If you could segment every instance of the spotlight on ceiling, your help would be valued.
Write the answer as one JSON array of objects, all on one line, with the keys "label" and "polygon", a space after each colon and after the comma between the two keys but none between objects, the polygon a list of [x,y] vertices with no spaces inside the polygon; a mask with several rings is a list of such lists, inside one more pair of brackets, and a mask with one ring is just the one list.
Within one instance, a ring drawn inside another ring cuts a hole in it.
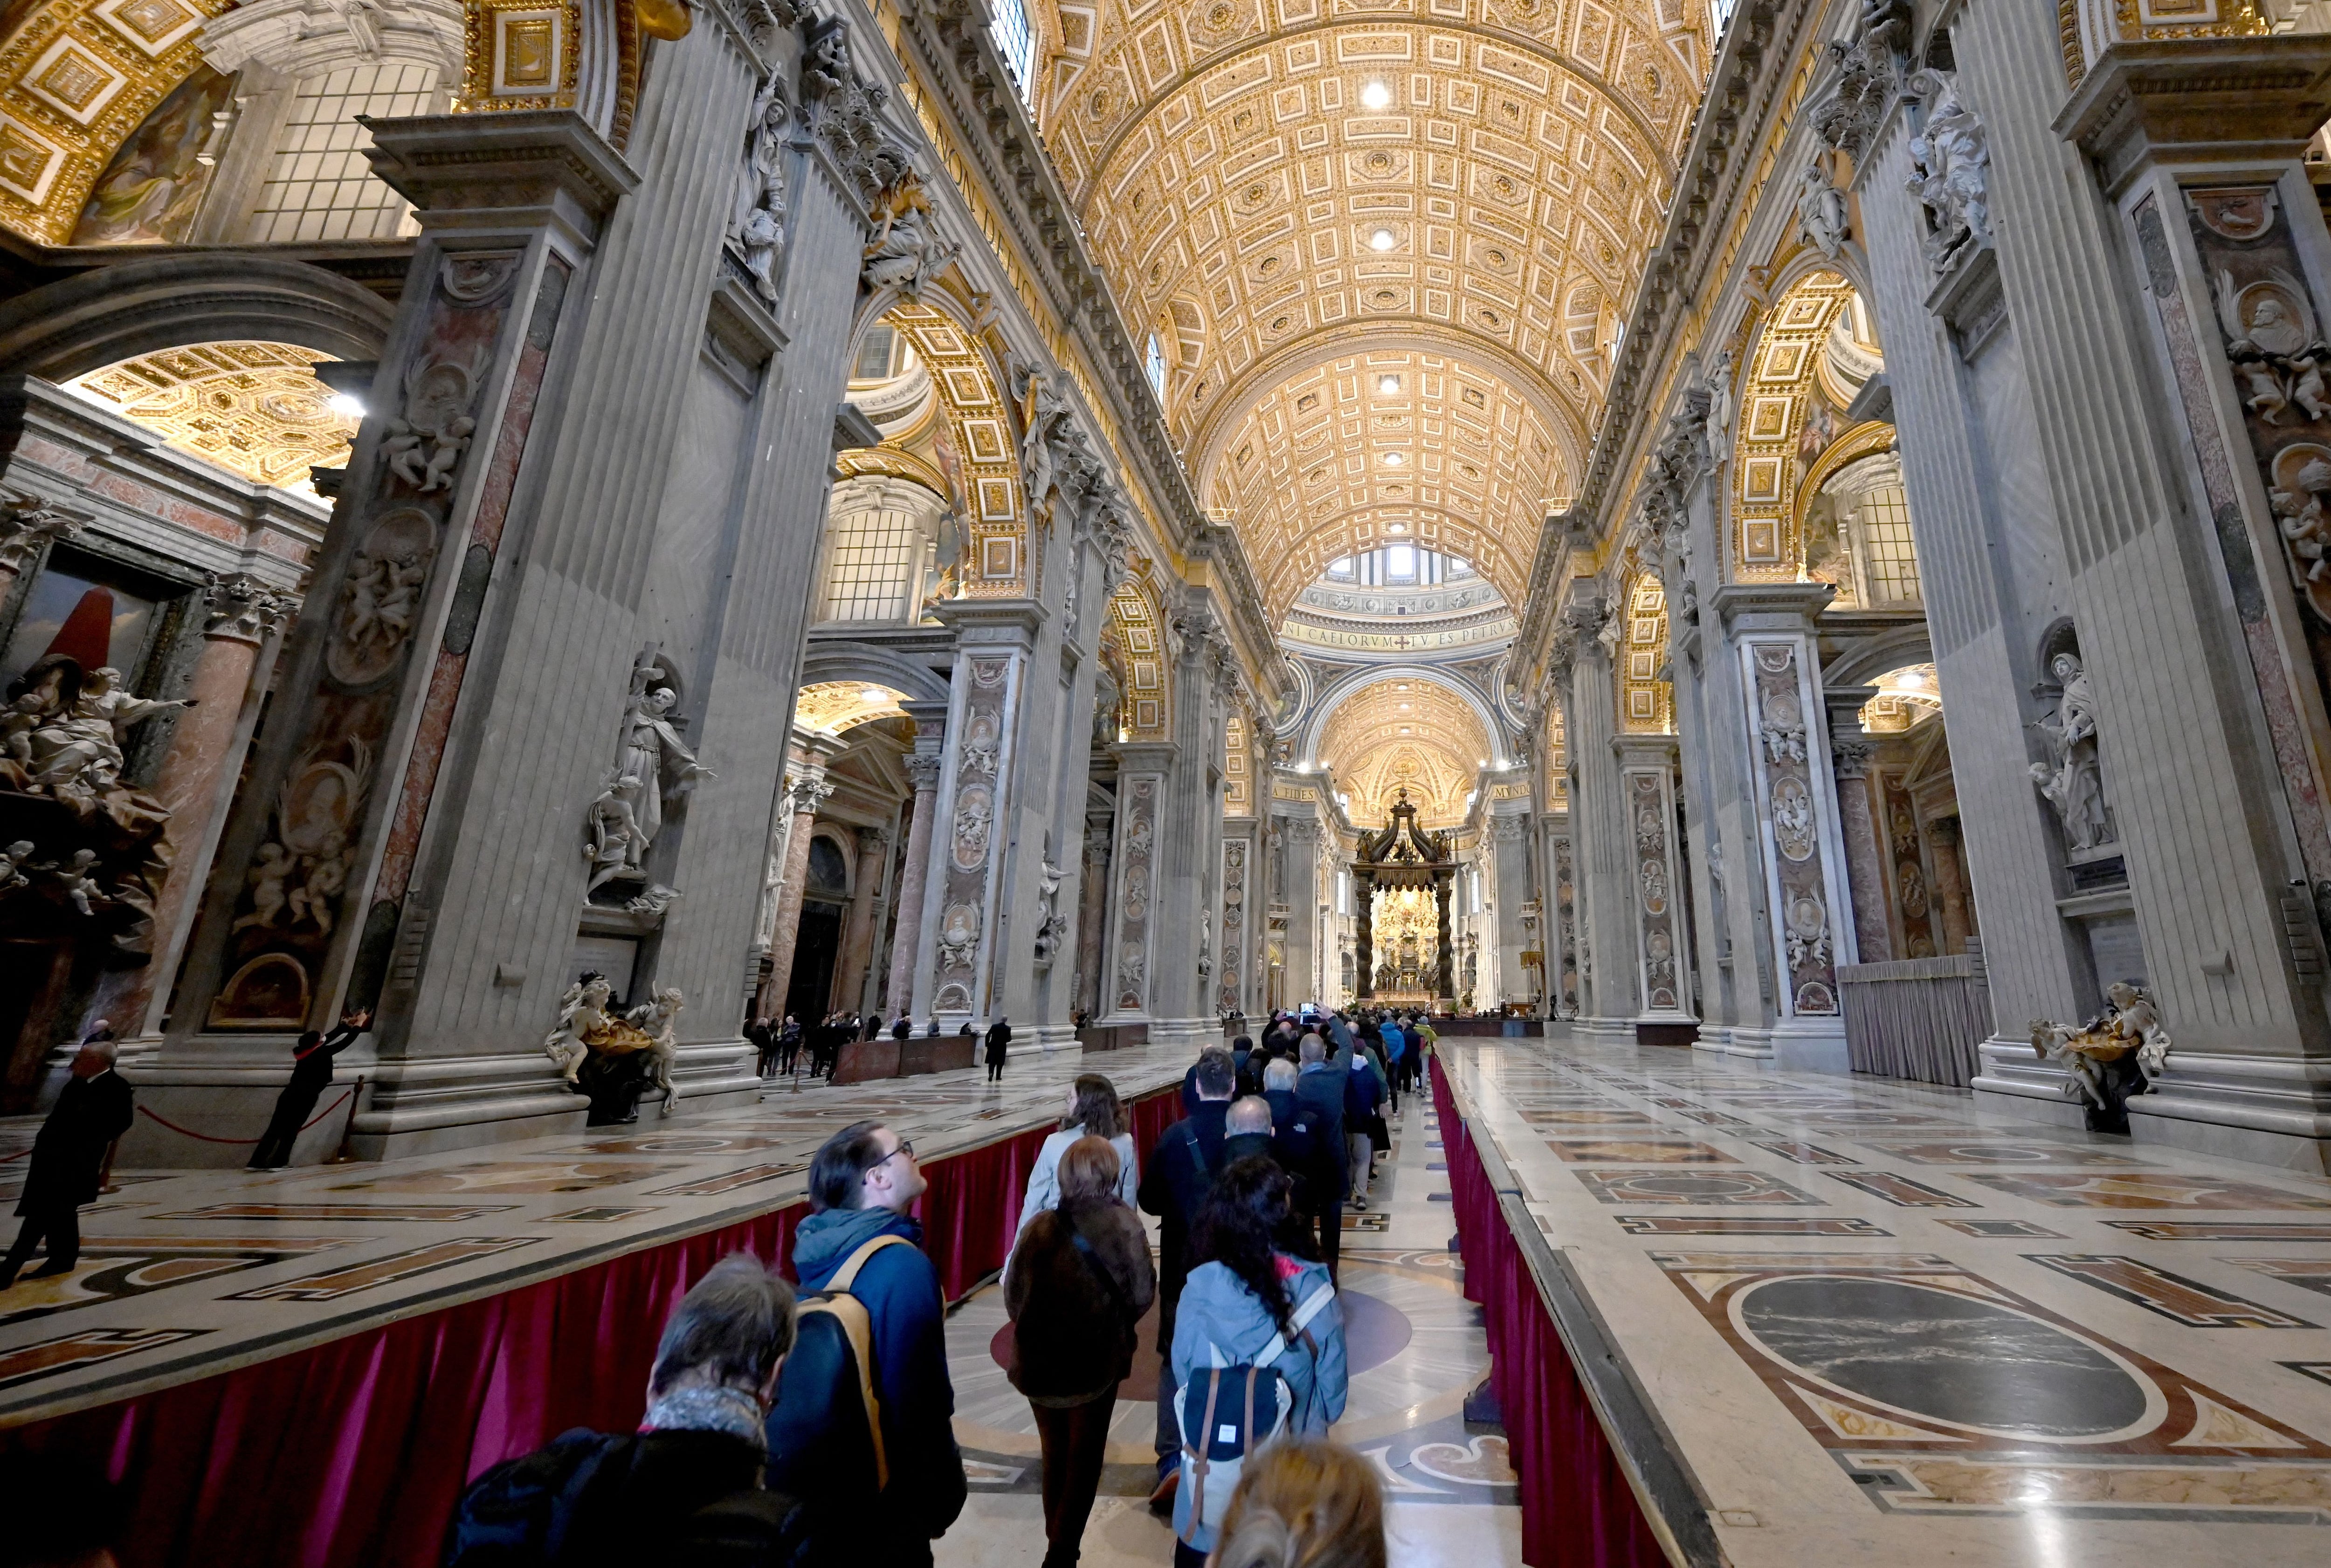
[{"label": "spotlight on ceiling", "polygon": [[1404,462],[1404,458],[1402,453],[1395,451],[1384,454],[1383,461],[1387,467],[1399,467]]},{"label": "spotlight on ceiling", "polygon": [[869,703],[877,704],[887,703],[890,699],[890,693],[885,689],[870,686],[862,689],[861,694],[861,699]]},{"label": "spotlight on ceiling", "polygon": [[1394,249],[1398,242],[1394,232],[1387,227],[1379,227],[1371,233],[1369,242],[1371,249],[1379,252],[1388,252]]},{"label": "spotlight on ceiling", "polygon": [[334,414],[347,418],[362,418],[366,412],[366,405],[361,399],[352,394],[344,392],[333,394],[328,400],[328,406]]},{"label": "spotlight on ceiling", "polygon": [[1401,389],[1401,377],[1395,374],[1387,374],[1380,376],[1378,383],[1379,394],[1390,395],[1398,394]]},{"label": "spotlight on ceiling", "polygon": [[1398,535],[1406,533],[1405,524],[1393,523],[1387,525],[1386,529],[1387,534]]},{"label": "spotlight on ceiling", "polygon": [[1360,93],[1360,99],[1364,107],[1372,110],[1380,110],[1389,107],[1392,101],[1392,90],[1388,84],[1381,81],[1371,81],[1364,85]]}]

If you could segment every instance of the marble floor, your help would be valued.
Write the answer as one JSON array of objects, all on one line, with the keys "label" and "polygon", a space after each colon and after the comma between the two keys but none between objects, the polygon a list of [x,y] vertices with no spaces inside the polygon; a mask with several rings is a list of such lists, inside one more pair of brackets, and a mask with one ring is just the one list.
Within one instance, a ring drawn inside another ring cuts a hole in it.
[{"label": "marble floor", "polygon": [[2331,1181],[1982,1113],[1966,1093],[1885,1080],[1765,1071],[1691,1051],[1557,1039],[1443,1045],[1461,1107],[1516,1174],[1528,1210],[1582,1282],[1631,1378],[1692,1477],[1734,1564],[1959,1560],[2079,1568],[2231,1561],[2257,1566],[2331,1562]]},{"label": "marble floor", "polygon": [[[987,1086],[981,1069],[852,1086],[775,1087],[755,1105],[661,1118],[652,1103],[636,1124],[382,1162],[331,1164],[267,1174],[228,1170],[122,1172],[99,1204],[83,1212],[81,1259],[68,1275],[23,1279],[0,1296],[0,1426],[13,1426],[142,1393],[359,1331],[382,1321],[522,1286],[625,1251],[718,1228],[803,1198],[809,1158],[827,1135],[856,1120],[879,1117],[902,1129],[926,1161],[1054,1120],[1071,1079],[1088,1068],[1108,1074],[1127,1097],[1180,1080],[1191,1053],[1161,1046],[1101,1053],[1015,1051],[1002,1085]],[[0,1123],[0,1201],[13,1210],[36,1120]]]},{"label": "marble floor", "polygon": [[[1391,1157],[1380,1167],[1367,1212],[1345,1214],[1341,1296],[1353,1373],[1348,1407],[1332,1435],[1371,1459],[1387,1491],[1393,1563],[1410,1568],[1520,1568],[1520,1513],[1502,1435],[1464,1423],[1464,1396],[1488,1375],[1489,1355],[1478,1310],[1463,1298],[1443,1154],[1428,1096],[1403,1099]],[[1006,1382],[1000,1361],[1006,1322],[999,1288],[991,1285],[965,1302],[949,1321],[950,1367],[957,1399],[956,1431],[970,1471],[972,1494],[961,1521],[936,1545],[938,1568],[1020,1568],[1043,1554],[1037,1439],[1027,1402]],[[1145,1354],[1118,1394],[1101,1498],[1080,1545],[1086,1568],[1149,1568],[1172,1561],[1172,1529],[1146,1508],[1154,1481],[1155,1356]],[[1155,1344],[1154,1314],[1143,1344]]]}]

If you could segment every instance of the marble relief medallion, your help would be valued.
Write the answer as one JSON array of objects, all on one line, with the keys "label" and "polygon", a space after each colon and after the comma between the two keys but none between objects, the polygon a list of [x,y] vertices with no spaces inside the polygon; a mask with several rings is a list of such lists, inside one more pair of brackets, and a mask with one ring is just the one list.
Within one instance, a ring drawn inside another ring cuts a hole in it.
[{"label": "marble relief medallion", "polygon": [[1140,1012],[1146,1003],[1151,884],[1151,859],[1155,847],[1158,780],[1152,776],[1133,777],[1124,785],[1120,849],[1118,858],[1120,879],[1116,976],[1116,1007],[1122,1012]]},{"label": "marble relief medallion", "polygon": [[2167,1174],[1968,1173],[1962,1178],[2011,1195],[2060,1208],[2181,1209],[2259,1211],[2331,1210],[2331,1196],[2310,1195],[2231,1179]]},{"label": "marble relief medallion", "polygon": [[1960,1514],[2040,1511],[2083,1516],[2331,1524],[2331,1447],[2265,1412],[2038,1306],[1943,1256],[1766,1251],[1649,1253],[1726,1345],[1856,1483],[1842,1487],[1888,1512]]},{"label": "marble relief medallion", "polygon": [[1681,1006],[1677,959],[1677,928],[1671,904],[1668,781],[1663,765],[1658,772],[1629,771],[1626,776],[1634,828],[1634,846],[1638,859],[1640,950],[1645,1006],[1650,1011],[1676,1011]]},{"label": "marble relief medallion", "polygon": [[947,856],[942,890],[943,928],[937,955],[937,982],[932,1003],[937,1013],[977,1012],[981,959],[985,949],[994,866],[993,838],[1009,770],[1009,712],[1014,660],[1007,657],[969,659],[965,662],[960,741],[951,759],[954,771]]}]

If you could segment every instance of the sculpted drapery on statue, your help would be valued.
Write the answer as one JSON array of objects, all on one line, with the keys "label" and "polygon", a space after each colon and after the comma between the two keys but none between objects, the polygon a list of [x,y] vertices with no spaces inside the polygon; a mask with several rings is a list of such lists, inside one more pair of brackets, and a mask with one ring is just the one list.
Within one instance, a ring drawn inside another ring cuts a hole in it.
[{"label": "sculpted drapery on statue", "polygon": [[2076,852],[2094,850],[2116,838],[2098,761],[2097,720],[2091,682],[2076,653],[2060,651],[2050,662],[2050,672],[2060,687],[2055,710],[2035,723],[2053,754],[2053,764],[2031,763],[2030,776],[2059,816],[2069,849]]},{"label": "sculpted drapery on statue", "polygon": [[671,713],[678,696],[657,656],[658,649],[651,644],[634,664],[627,697],[617,759],[588,811],[589,839],[585,851],[593,867],[588,893],[613,881],[645,881],[645,859],[661,828],[668,803],[686,794],[697,779],[713,777],[680,737]]}]

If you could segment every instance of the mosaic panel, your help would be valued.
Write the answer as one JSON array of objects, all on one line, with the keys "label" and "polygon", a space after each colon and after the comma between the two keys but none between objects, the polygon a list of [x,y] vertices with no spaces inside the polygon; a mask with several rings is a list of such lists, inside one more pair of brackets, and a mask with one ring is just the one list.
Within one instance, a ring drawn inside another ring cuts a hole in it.
[{"label": "mosaic panel", "polygon": [[1923,1165],[1959,1165],[1971,1164],[2146,1168],[2145,1163],[2103,1150],[2073,1145],[1952,1140],[1945,1143],[1888,1144],[1887,1155]]},{"label": "mosaic panel", "polygon": [[517,1205],[304,1203],[227,1202],[153,1216],[157,1221],[284,1221],[306,1222],[466,1222],[514,1209]]},{"label": "mosaic panel", "polygon": [[1649,1255],[1804,1430],[1863,1485],[1854,1488],[1881,1510],[1945,1514],[2011,1512],[2331,1523],[2331,1445],[2034,1304],[1940,1255],[1655,1252]]},{"label": "mosaic panel", "polygon": [[1798,1164],[1852,1164],[1858,1163],[1848,1156],[1810,1143],[1787,1140],[1760,1140],[1755,1142],[1753,1146]]},{"label": "mosaic panel", "polygon": [[1936,1217],[1933,1222],[1965,1235],[1981,1239],[2067,1239],[2062,1234],[2029,1221],[2008,1219],[1962,1219]]},{"label": "mosaic panel", "polygon": [[1581,1164],[1608,1162],[1650,1164],[1737,1164],[1736,1159],[1707,1144],[1678,1139],[1647,1138],[1626,1139],[1613,1138],[1594,1140],[1548,1139],[1546,1145],[1565,1163]]},{"label": "mosaic panel", "polygon": [[2331,1296],[2331,1257],[2300,1258],[2230,1258],[2219,1260],[2321,1295]]},{"label": "mosaic panel", "polygon": [[85,1240],[76,1267],[56,1276],[25,1275],[0,1298],[0,1325],[119,1301],[198,1280],[281,1262],[347,1245],[347,1239],[285,1237],[278,1239],[247,1237],[209,1238],[98,1237]]},{"label": "mosaic panel", "polygon": [[1971,1201],[1893,1173],[1872,1171],[1842,1172],[1827,1171],[1822,1174],[1896,1205],[1905,1207],[1978,1207]]},{"label": "mosaic panel", "polygon": [[539,1238],[471,1237],[450,1240],[328,1271],[231,1294],[222,1299],[311,1302],[334,1300],[413,1278],[419,1276],[537,1243]]},{"label": "mosaic panel", "polygon": [[1596,1200],[1606,1204],[1652,1203],[1737,1206],[1821,1205],[1822,1201],[1789,1184],[1754,1171],[1704,1172],[1599,1171],[1584,1170],[1575,1173]]},{"label": "mosaic panel", "polygon": [[2128,1257],[2088,1254],[2024,1255],[2029,1260],[2190,1327],[2305,1328],[2316,1326]]},{"label": "mosaic panel", "polygon": [[213,1330],[146,1328],[89,1330],[0,1351],[0,1389],[11,1388],[102,1362],[196,1338]]},{"label": "mosaic panel", "polygon": [[2331,1210],[2331,1198],[2305,1194],[2233,1179],[2169,1174],[2118,1174],[1969,1173],[1963,1178],[2010,1195],[2057,1207],[2079,1208],[2231,1210]]},{"label": "mosaic panel", "polygon": [[2147,1240],[2271,1241],[2331,1241],[2331,1224],[2260,1221],[2191,1221],[2107,1220],[2102,1224]]},{"label": "mosaic panel", "polygon": [[1622,1215],[1613,1217],[1626,1233],[1642,1235],[1823,1235],[1889,1238],[1894,1234],[1860,1217],[1786,1218],[1774,1216],[1739,1216],[1705,1217],[1677,1215]]},{"label": "mosaic panel", "polygon": [[526,1195],[585,1191],[636,1183],[678,1171],[682,1167],[665,1164],[569,1161],[529,1163],[498,1161],[449,1168],[398,1173],[328,1188],[334,1192],[459,1193],[479,1191]]}]

